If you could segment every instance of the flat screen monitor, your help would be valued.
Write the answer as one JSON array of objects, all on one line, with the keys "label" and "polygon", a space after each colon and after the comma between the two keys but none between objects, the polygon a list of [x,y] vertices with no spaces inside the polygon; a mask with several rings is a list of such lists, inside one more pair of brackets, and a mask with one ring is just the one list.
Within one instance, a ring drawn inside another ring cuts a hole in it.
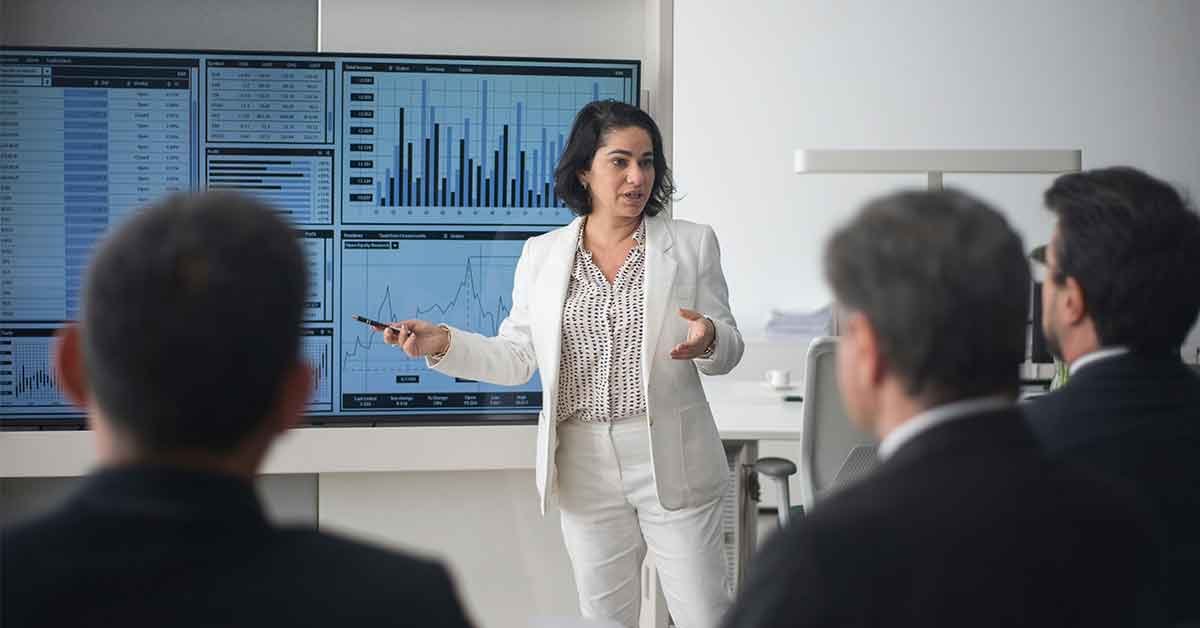
[{"label": "flat screen monitor", "polygon": [[1030,361],[1035,364],[1054,364],[1054,358],[1049,349],[1043,330],[1042,293],[1042,282],[1033,282],[1031,305],[1032,318],[1031,325],[1031,350]]},{"label": "flat screen monitor", "polygon": [[316,376],[307,416],[310,423],[468,423],[534,421],[542,399],[537,377],[523,386],[503,387],[445,376],[381,342],[381,337],[350,317],[357,313],[378,320],[424,318],[491,335],[511,308],[513,272],[525,239],[568,223],[573,215],[554,194],[553,174],[575,114],[587,101],[610,99],[639,104],[639,61],[362,54],[307,54],[223,51],[0,48],[0,426],[66,426],[82,424],[82,416],[60,393],[51,364],[55,330],[79,316],[82,278],[95,243],[126,217],[169,193],[210,189],[233,190],[263,198],[294,224],[308,257],[310,279],[302,341],[303,354]]}]

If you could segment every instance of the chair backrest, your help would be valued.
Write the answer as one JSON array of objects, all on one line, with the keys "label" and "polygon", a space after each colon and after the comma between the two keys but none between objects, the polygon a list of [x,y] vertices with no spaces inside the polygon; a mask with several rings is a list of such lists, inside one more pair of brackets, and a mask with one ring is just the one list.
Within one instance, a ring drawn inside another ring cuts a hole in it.
[{"label": "chair backrest", "polygon": [[830,488],[836,490],[854,483],[871,472],[878,464],[877,448],[872,444],[855,446],[847,455],[836,475]]},{"label": "chair backrest", "polygon": [[837,337],[820,337],[813,340],[808,349],[804,379],[805,390],[802,411],[801,451],[799,469],[800,501],[807,511],[819,495],[832,487],[839,471],[847,461],[850,453],[857,447],[866,446],[873,453],[876,443],[873,437],[858,430],[847,416],[836,380],[836,357]]}]

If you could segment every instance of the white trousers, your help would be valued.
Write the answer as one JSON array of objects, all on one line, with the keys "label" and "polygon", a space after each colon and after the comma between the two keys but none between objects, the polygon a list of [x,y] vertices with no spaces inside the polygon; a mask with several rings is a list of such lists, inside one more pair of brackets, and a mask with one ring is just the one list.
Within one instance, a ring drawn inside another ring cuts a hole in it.
[{"label": "white trousers", "polygon": [[583,617],[612,619],[629,628],[636,628],[640,613],[641,591],[641,566],[647,550],[652,552],[669,611],[677,628],[715,628],[731,603],[722,539],[721,498],[696,508],[667,511],[659,504],[654,481],[646,420],[642,417],[611,423],[586,423],[567,421],[559,424],[556,457],[560,513],[565,545],[571,559]]}]

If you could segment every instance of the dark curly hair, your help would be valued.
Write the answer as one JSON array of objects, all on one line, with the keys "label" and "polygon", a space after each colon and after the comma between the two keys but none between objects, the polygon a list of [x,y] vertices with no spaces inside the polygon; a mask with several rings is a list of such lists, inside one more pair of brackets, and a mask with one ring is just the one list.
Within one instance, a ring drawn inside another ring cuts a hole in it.
[{"label": "dark curly hair", "polygon": [[634,127],[644,129],[649,135],[652,142],[655,173],[654,182],[644,210],[645,215],[654,216],[664,210],[676,190],[664,155],[662,135],[656,124],[648,114],[634,106],[614,100],[599,100],[585,105],[576,116],[569,138],[555,172],[555,193],[577,215],[587,215],[592,211],[590,195],[578,179],[578,173],[589,169],[596,152],[603,144],[604,135],[613,130]]}]

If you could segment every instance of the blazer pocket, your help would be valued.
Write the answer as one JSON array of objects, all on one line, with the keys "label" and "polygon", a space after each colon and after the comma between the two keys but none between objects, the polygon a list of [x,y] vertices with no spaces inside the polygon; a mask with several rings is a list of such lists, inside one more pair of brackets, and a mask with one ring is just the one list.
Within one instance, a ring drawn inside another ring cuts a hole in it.
[{"label": "blazer pocket", "polygon": [[693,503],[699,504],[717,497],[722,493],[728,474],[728,465],[724,449],[708,403],[703,402],[684,407],[680,411],[681,432],[683,443],[683,461],[684,473],[692,490]]}]

